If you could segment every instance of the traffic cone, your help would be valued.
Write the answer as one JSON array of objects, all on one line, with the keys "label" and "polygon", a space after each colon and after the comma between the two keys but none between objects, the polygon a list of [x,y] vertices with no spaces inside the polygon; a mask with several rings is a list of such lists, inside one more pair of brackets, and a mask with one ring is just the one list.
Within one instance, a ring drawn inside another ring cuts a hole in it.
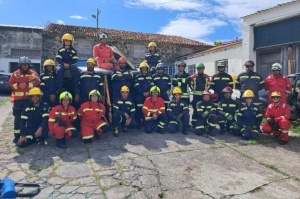
[{"label": "traffic cone", "polygon": [[14,99],[15,97],[14,92],[11,93],[10,102],[13,103],[14,103]]}]

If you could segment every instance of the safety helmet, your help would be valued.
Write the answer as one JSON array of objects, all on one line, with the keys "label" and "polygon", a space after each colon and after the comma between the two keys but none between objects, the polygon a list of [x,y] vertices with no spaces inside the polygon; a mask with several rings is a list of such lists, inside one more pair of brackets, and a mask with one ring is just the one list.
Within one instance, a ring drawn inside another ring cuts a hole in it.
[{"label": "safety helmet", "polygon": [[159,63],[156,65],[156,69],[159,70],[164,70],[164,66],[163,63]]},{"label": "safety helmet", "polygon": [[125,57],[121,57],[118,59],[118,63],[121,64],[127,64],[127,61]]},{"label": "safety helmet", "polygon": [[93,91],[92,89],[89,93],[89,99],[91,100],[92,95],[97,95],[98,97],[98,101],[99,99],[99,98],[101,95],[99,91],[95,89]]},{"label": "safety helmet", "polygon": [[182,94],[182,91],[180,87],[174,87],[172,92],[173,96],[175,94]]},{"label": "safety helmet", "polygon": [[89,59],[85,62],[87,63],[91,63],[95,65],[96,65],[96,63],[94,59],[92,58],[87,58]]},{"label": "safety helmet", "polygon": [[144,67],[146,67],[149,71],[149,66],[147,62],[145,61],[144,61],[140,63],[139,67],[140,69]]},{"label": "safety helmet", "polygon": [[205,68],[205,65],[202,63],[197,63],[196,65],[196,69],[203,68]]},{"label": "safety helmet", "polygon": [[177,67],[182,66],[186,67],[187,64],[183,61],[180,61],[177,65]]},{"label": "safety helmet", "polygon": [[99,35],[99,39],[108,39],[108,38],[107,34],[103,33],[100,33]]},{"label": "safety helmet", "polygon": [[282,69],[282,65],[279,63],[274,63],[272,66],[272,71],[277,70],[281,70]]},{"label": "safety helmet", "polygon": [[203,95],[209,95],[210,97],[211,93],[209,90],[204,90],[202,94]]},{"label": "safety helmet", "polygon": [[23,56],[19,58],[19,66],[21,66],[23,64],[29,64],[30,65],[31,64],[31,60],[27,57],[25,56]]},{"label": "safety helmet", "polygon": [[244,66],[248,67],[246,66],[255,66],[254,62],[251,60],[247,61],[246,61],[244,65]]},{"label": "safety helmet", "polygon": [[148,48],[152,47],[150,46],[157,47],[156,43],[155,42],[151,42],[148,44]]},{"label": "safety helmet", "polygon": [[224,88],[221,92],[226,93],[232,93],[233,91],[231,87],[228,86]]},{"label": "safety helmet", "polygon": [[158,91],[158,94],[160,94],[160,88],[157,86],[152,86],[154,87],[151,87],[150,92],[151,96],[153,91]]},{"label": "safety helmet", "polygon": [[217,67],[226,67],[226,63],[224,62],[218,62]]},{"label": "safety helmet", "polygon": [[244,98],[253,98],[254,96],[254,94],[252,90],[246,90],[243,94],[242,98],[243,97]]},{"label": "safety helmet", "polygon": [[35,87],[34,87],[30,89],[28,93],[28,96],[38,95],[42,95],[42,93],[40,89],[41,88]]},{"label": "safety helmet", "polygon": [[123,87],[122,85],[120,92],[129,92],[129,88],[125,85]]},{"label": "safety helmet", "polygon": [[62,100],[63,99],[67,98],[71,101],[69,102],[72,102],[72,97],[71,93],[70,93],[66,91],[64,92],[62,92],[59,97],[60,103]]},{"label": "safety helmet", "polygon": [[71,34],[67,33],[63,35],[61,41],[62,39],[62,44],[64,40],[68,40],[72,42],[74,42],[74,38]]},{"label": "safety helmet", "polygon": [[55,66],[55,62],[51,59],[48,59],[44,61],[43,66],[44,67],[49,66],[53,66],[54,67]]},{"label": "safety helmet", "polygon": [[271,97],[281,97],[281,96],[280,92],[276,91],[275,91],[271,93]]}]

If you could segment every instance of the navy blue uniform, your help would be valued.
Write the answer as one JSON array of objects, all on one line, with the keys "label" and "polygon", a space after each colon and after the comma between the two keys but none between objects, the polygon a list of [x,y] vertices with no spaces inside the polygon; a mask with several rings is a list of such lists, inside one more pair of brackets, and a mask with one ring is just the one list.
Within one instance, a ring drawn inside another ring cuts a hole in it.
[{"label": "navy blue uniform", "polygon": [[[183,99],[180,99],[177,103],[175,99],[172,99],[168,105],[167,111],[168,121],[169,121],[168,128],[169,133],[174,133],[178,130],[179,124],[180,123],[182,123],[182,132],[185,133],[189,124],[189,117],[190,119],[189,113],[189,109],[187,105]],[[181,115],[180,119],[179,117],[178,119],[178,115]]]},{"label": "navy blue uniform", "polygon": [[224,72],[220,72],[212,76],[212,79],[210,84],[210,88],[214,90],[214,94],[215,92],[218,96],[218,101],[219,101],[224,98],[224,97],[223,93],[221,93],[224,88],[228,86],[232,88],[233,88],[233,81],[232,77],[228,74]]},{"label": "navy blue uniform", "polygon": [[189,106],[190,102],[190,89],[189,91],[190,83],[190,78],[187,78],[191,75],[188,73],[186,73],[185,70],[182,74],[180,73],[175,74],[173,78],[172,79],[172,83],[173,87],[180,87],[182,91],[181,99],[185,101],[188,106]]},{"label": "navy blue uniform", "polygon": [[50,107],[52,107],[56,106],[58,102],[57,97],[56,100],[53,104],[49,99],[50,95],[56,95],[56,91],[57,87],[56,86],[57,80],[56,75],[55,73],[49,74],[46,72],[42,74],[41,74],[40,78],[41,82],[40,84],[40,88],[43,94],[42,97],[42,101],[46,102]]},{"label": "navy blue uniform", "polygon": [[[122,86],[127,86],[131,92],[132,89],[133,77],[132,71],[131,73],[128,69],[121,70],[121,69],[117,70],[112,72],[112,76],[111,78],[113,86],[111,87],[113,88],[112,93],[112,99],[116,99],[120,97],[121,97],[120,91]],[[122,76],[118,76],[118,74],[122,74]]]},{"label": "navy blue uniform", "polygon": [[131,119],[131,123],[130,121],[129,127],[134,128],[137,126],[137,123],[135,119],[135,115],[136,111],[134,102],[131,99],[127,99],[125,100],[120,97],[115,100],[113,104],[113,126],[115,127],[119,127],[120,123],[123,127],[125,125],[126,119],[125,113],[127,113]]},{"label": "navy blue uniform", "polygon": [[81,73],[80,78],[80,82],[79,86],[80,90],[80,98],[81,102],[84,102],[89,101],[89,92],[95,89],[99,91],[103,97],[104,93],[103,86],[103,81],[100,74],[95,72],[91,73],[90,74],[87,70],[86,72]]},{"label": "navy blue uniform", "polygon": [[150,68],[149,73],[151,75],[155,74],[156,72],[156,65],[159,63],[161,63],[161,57],[160,53],[156,52],[153,55],[149,52],[145,54],[145,59],[147,62]]},{"label": "navy blue uniform", "polygon": [[167,109],[169,101],[170,101],[168,94],[168,92],[171,88],[171,81],[170,76],[164,73],[161,75],[160,75],[156,73],[152,77],[154,85],[160,88],[160,97],[162,97],[164,101],[165,105],[165,109]]},{"label": "navy blue uniform", "polygon": [[240,135],[240,129],[239,129],[235,120],[235,115],[239,108],[239,104],[235,101],[233,99],[229,98],[228,99],[224,97],[225,98],[221,100],[218,105],[218,110],[221,110],[219,111],[224,112],[224,116],[226,117],[226,121],[223,122],[225,123],[219,123],[221,131],[228,131],[232,133],[234,135]]}]

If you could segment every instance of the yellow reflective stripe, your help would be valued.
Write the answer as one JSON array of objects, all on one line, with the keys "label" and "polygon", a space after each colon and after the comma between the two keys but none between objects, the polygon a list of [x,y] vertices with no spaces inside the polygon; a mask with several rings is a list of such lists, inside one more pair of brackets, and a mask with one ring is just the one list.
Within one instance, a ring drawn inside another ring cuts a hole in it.
[{"label": "yellow reflective stripe", "polygon": [[78,59],[78,56],[73,56],[73,59]]},{"label": "yellow reflective stripe", "polygon": [[34,84],[33,83],[29,83],[28,86],[30,88],[34,87]]},{"label": "yellow reflective stripe", "polygon": [[90,136],[82,136],[82,139],[89,139],[93,138],[93,135],[88,135]]},{"label": "yellow reflective stripe", "polygon": [[73,127],[69,127],[71,128],[68,128],[64,131],[66,132],[72,130],[77,130]]},{"label": "yellow reflective stripe", "polygon": [[48,122],[55,122],[55,119],[53,119],[49,118]]},{"label": "yellow reflective stripe", "polygon": [[137,104],[137,107],[143,107],[143,104]]},{"label": "yellow reflective stripe", "polygon": [[31,135],[26,135],[26,138],[29,139],[33,139],[33,136]]},{"label": "yellow reflective stripe", "polygon": [[28,117],[24,115],[23,115],[22,114],[21,119],[26,119],[27,121]]},{"label": "yellow reflective stripe", "polygon": [[133,109],[132,108],[130,112],[133,112],[137,110],[134,108]]},{"label": "yellow reflective stripe", "polygon": [[14,95],[17,96],[27,96],[27,92],[14,92]]},{"label": "yellow reflective stripe", "polygon": [[204,91],[193,91],[193,95],[202,95],[202,92]]},{"label": "yellow reflective stripe", "polygon": [[62,56],[58,55],[56,55],[56,58],[61,58],[62,60]]},{"label": "yellow reflective stripe", "polygon": [[98,130],[103,126],[107,124],[108,123],[103,122],[105,123],[103,123],[98,126],[97,126],[96,130]]},{"label": "yellow reflective stripe", "polygon": [[196,129],[204,129],[204,128],[203,124],[202,126],[196,126],[195,130]]},{"label": "yellow reflective stripe", "polygon": [[258,114],[257,113],[256,118],[258,117],[262,117],[262,114]]},{"label": "yellow reflective stripe", "polygon": [[14,83],[13,86],[14,89],[18,89],[18,83]]},{"label": "yellow reflective stripe", "polygon": [[171,123],[176,124],[178,123],[175,121],[170,121],[169,124]]},{"label": "yellow reflective stripe", "polygon": [[20,132],[19,128],[18,130],[13,129],[15,130],[13,130],[14,134],[19,134]]},{"label": "yellow reflective stripe", "polygon": [[50,116],[49,115],[49,113],[45,113],[41,116],[44,117]]},{"label": "yellow reflective stripe", "polygon": [[229,107],[236,107],[236,105],[234,104],[229,104]]}]

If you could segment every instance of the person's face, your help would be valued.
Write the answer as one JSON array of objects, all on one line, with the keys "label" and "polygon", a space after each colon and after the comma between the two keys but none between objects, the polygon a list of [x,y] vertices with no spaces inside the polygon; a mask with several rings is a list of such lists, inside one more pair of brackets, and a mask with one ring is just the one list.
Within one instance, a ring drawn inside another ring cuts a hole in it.
[{"label": "person's face", "polygon": [[275,96],[277,97],[272,97],[272,99],[274,103],[278,103],[280,101],[280,97],[279,97]]},{"label": "person's face", "polygon": [[246,65],[246,71],[248,72],[253,71],[254,67],[255,66],[250,65]]},{"label": "person's face", "polygon": [[48,65],[46,67],[47,72],[51,72],[49,73],[53,72],[53,70],[54,66]]},{"label": "person's face", "polygon": [[231,93],[227,92],[225,94],[224,92],[224,97],[228,99],[231,97]]},{"label": "person's face", "polygon": [[119,63],[120,68],[123,69],[126,67],[126,63]]},{"label": "person's face", "polygon": [[70,40],[64,40],[64,45],[66,46],[70,46],[71,42]]},{"label": "person's face", "polygon": [[280,74],[280,70],[274,70],[272,71],[274,76],[278,76]]},{"label": "person's face", "polygon": [[27,72],[29,68],[29,64],[21,64],[21,68],[20,66],[22,72]]},{"label": "person's face", "polygon": [[156,48],[154,46],[150,46],[149,49],[149,51],[154,52]]},{"label": "person's face", "polygon": [[106,38],[102,38],[101,40],[100,38],[100,44],[101,44],[105,45],[107,40]]},{"label": "person's face", "polygon": [[121,92],[122,99],[127,99],[129,94],[128,92]]},{"label": "person's face", "polygon": [[245,98],[245,100],[247,104],[251,104],[253,100],[254,99],[250,97],[246,97],[248,98]]},{"label": "person's face", "polygon": [[142,73],[145,74],[149,71],[148,70],[147,67],[142,67],[141,70]]},{"label": "person's face", "polygon": [[185,69],[185,67],[181,65],[178,66],[178,70],[181,74]]},{"label": "person's face", "polygon": [[152,91],[152,97],[156,98],[157,96],[158,98],[158,91],[154,90],[156,91]]},{"label": "person's face", "polygon": [[94,71],[94,64],[89,62],[88,64],[87,62],[87,70],[90,71]]},{"label": "person's face", "polygon": [[31,100],[33,104],[38,104],[40,101],[40,96],[38,95],[33,95],[32,97],[31,95]]},{"label": "person's face", "polygon": [[210,95],[203,95],[203,100],[205,101],[209,101],[210,97]]},{"label": "person's face", "polygon": [[62,105],[63,107],[67,107],[70,103],[70,99],[68,98],[63,98],[62,101]]},{"label": "person's face", "polygon": [[179,100],[181,96],[180,94],[174,94],[174,98],[175,100]]},{"label": "person's face", "polygon": [[204,68],[199,68],[198,67],[197,72],[201,74],[202,73],[204,72]]},{"label": "person's face", "polygon": [[97,102],[98,100],[98,95],[95,95],[95,94],[91,96],[91,101],[93,102]]},{"label": "person's face", "polygon": [[162,69],[157,69],[157,74],[161,75],[162,73],[163,75],[164,70]]},{"label": "person's face", "polygon": [[218,67],[218,71],[220,72],[224,72],[225,71],[225,67]]}]

